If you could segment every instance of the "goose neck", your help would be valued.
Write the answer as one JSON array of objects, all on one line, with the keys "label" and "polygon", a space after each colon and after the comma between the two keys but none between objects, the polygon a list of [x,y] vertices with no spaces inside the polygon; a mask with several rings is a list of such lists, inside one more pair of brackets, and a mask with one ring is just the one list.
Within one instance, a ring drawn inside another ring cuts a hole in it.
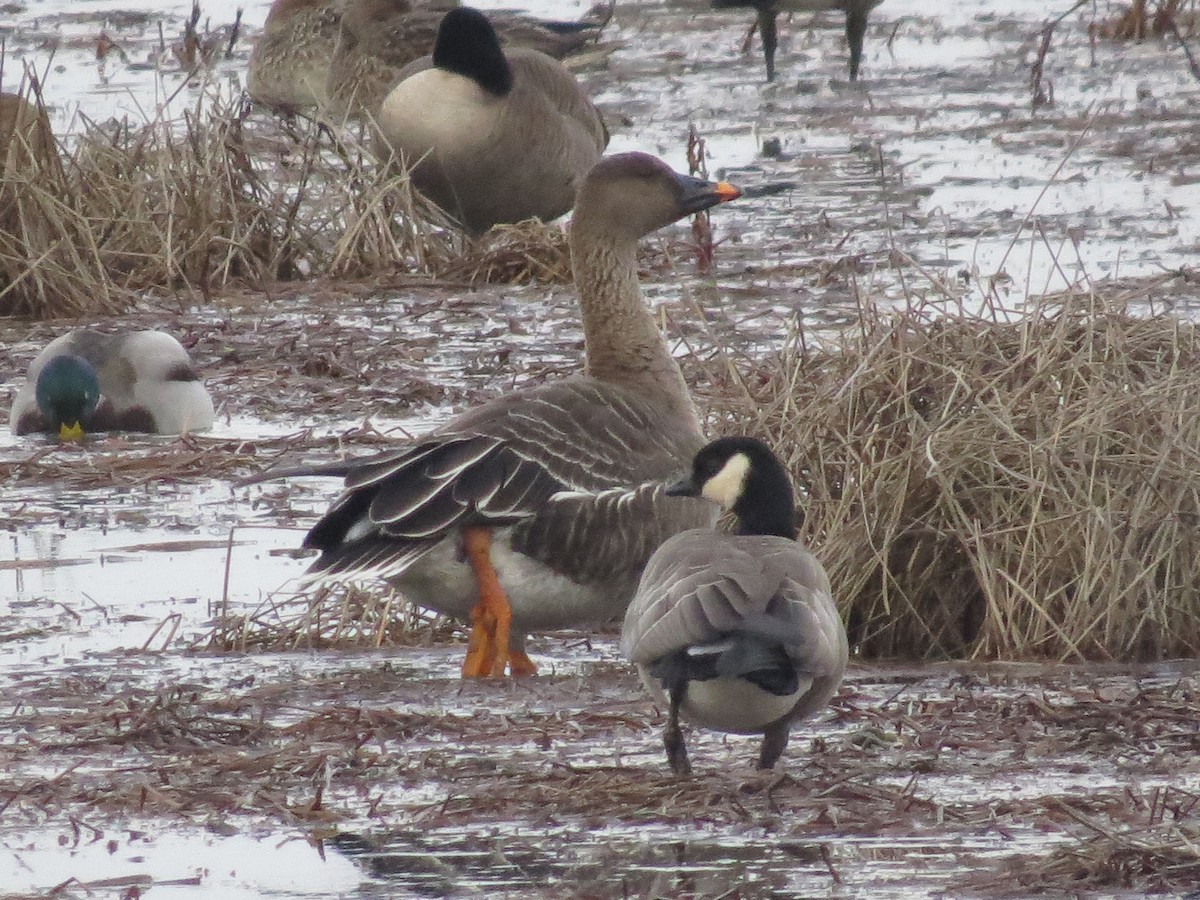
[{"label": "goose neck", "polygon": [[573,232],[571,242],[573,272],[580,302],[585,340],[586,371],[591,377],[635,388],[666,403],[670,411],[697,422],[698,416],[680,369],[642,295],[638,279],[636,240],[605,239],[599,235]]}]

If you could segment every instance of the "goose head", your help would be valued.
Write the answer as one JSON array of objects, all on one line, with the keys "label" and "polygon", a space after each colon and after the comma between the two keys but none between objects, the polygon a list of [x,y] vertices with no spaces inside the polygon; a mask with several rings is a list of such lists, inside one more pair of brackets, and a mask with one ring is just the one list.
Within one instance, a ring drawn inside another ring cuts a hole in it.
[{"label": "goose head", "polygon": [[512,71],[504,54],[497,34],[489,20],[477,10],[461,6],[446,13],[440,24],[432,56],[433,67],[461,75],[472,80],[484,90],[495,96],[504,96],[511,92],[513,85]]},{"label": "goose head", "polygon": [[694,458],[690,475],[665,490],[669,496],[704,497],[737,516],[740,534],[770,534],[794,539],[796,530],[795,506],[789,477],[781,462],[763,442],[750,437],[724,437],[711,442],[701,449]]},{"label": "goose head", "polygon": [[628,152],[605,157],[586,174],[578,191],[571,228],[573,232],[603,232],[621,240],[634,241],[679,219],[740,197],[741,191],[727,182],[715,183],[676,172],[656,157],[641,152]]},{"label": "goose head", "polygon": [[63,355],[51,359],[42,369],[38,376],[35,388],[36,400],[39,410],[48,422],[58,426],[60,439],[64,441],[77,441],[83,437],[82,423],[96,410],[100,395],[98,376],[91,364],[81,357],[73,355]]}]

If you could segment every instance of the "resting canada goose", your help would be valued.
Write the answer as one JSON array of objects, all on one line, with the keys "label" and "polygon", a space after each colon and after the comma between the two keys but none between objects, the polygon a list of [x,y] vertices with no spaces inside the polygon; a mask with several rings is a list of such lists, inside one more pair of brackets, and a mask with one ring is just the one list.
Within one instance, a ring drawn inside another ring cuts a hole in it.
[{"label": "resting canada goose", "polygon": [[538,217],[547,222],[572,208],[577,183],[599,159],[609,138],[601,117],[573,76],[557,61],[537,51],[518,47],[505,52],[486,16],[470,8],[459,8],[447,13],[441,22],[433,54],[403,69],[400,81],[384,100],[377,120],[379,138],[411,167],[414,185],[473,234],[480,234],[496,224]]},{"label": "resting canada goose", "polygon": [[31,363],[25,383],[19,389],[10,413],[10,427],[15,435],[37,432],[58,433],[63,440],[79,439],[85,432],[118,430],[174,434],[211,428],[215,417],[212,401],[194,369],[187,351],[172,336],[154,331],[106,334],[80,328],[54,339]]},{"label": "resting canada goose", "polygon": [[586,371],[561,380],[510,393],[471,409],[400,451],[364,461],[291,470],[283,475],[345,475],[345,490],[307,536],[303,544],[322,551],[308,572],[312,578],[384,578],[421,606],[473,622],[463,676],[503,675],[508,661],[514,675],[537,671],[523,649],[527,632],[607,620],[623,613],[645,562],[664,539],[678,531],[711,523],[716,510],[701,501],[665,498],[662,479],[679,470],[703,443],[697,414],[679,368],[642,297],[638,283],[637,244],[641,237],[678,219],[740,196],[735,188],[678,174],[652,156],[629,152],[602,159],[584,180],[570,230],[572,260],[585,334]]},{"label": "resting canada goose", "polygon": [[[425,0],[419,4],[409,0],[347,0],[331,62],[326,90],[328,101],[326,112],[335,122],[356,118],[376,118],[384,98],[399,81],[403,67],[433,51],[440,23],[445,13],[459,6],[458,0]],[[514,13],[495,12],[490,14],[492,24],[504,44],[534,49],[558,59],[581,47],[599,32],[601,25],[584,22],[544,22]]]},{"label": "resting canada goose", "polygon": [[757,13],[757,26],[762,41],[768,82],[774,80],[774,58],[777,45],[777,17],[780,12],[813,12],[831,10],[843,11],[846,16],[846,35],[850,52],[849,79],[852,83],[857,80],[861,61],[863,41],[870,11],[880,4],[883,0],[712,0],[713,9],[740,8],[754,8]]},{"label": "resting canada goose", "polygon": [[758,767],[771,768],[787,745],[791,724],[826,706],[841,682],[848,659],[847,637],[822,566],[795,538],[795,512],[791,485],[783,466],[761,441],[736,436],[712,441],[695,456],[690,477],[667,489],[669,496],[702,496],[733,512],[739,521],[736,535],[710,529],[682,532],[667,540],[650,558],[624,620],[621,646],[658,702],[669,710],[664,739],[669,763],[678,776],[691,773],[679,720],[680,715],[709,728],[732,733],[764,733]]},{"label": "resting canada goose", "polygon": [[250,56],[246,90],[254,100],[282,112],[293,113],[324,106],[327,99],[326,87],[343,9],[343,0],[275,0],[268,13],[263,31]]}]

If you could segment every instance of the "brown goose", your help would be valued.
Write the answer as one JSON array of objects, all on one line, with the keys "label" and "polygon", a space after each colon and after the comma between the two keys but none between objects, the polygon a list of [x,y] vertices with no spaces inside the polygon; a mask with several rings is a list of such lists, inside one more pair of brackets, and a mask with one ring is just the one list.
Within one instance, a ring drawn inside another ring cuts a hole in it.
[{"label": "brown goose", "polygon": [[254,100],[284,113],[294,113],[325,106],[327,98],[326,86],[343,9],[343,0],[275,0],[268,13],[263,31],[250,56],[246,90]]},{"label": "brown goose", "polygon": [[383,578],[418,604],[474,623],[463,676],[501,675],[510,661],[513,675],[536,671],[523,649],[527,632],[612,619],[624,611],[646,560],[663,540],[678,531],[712,523],[715,512],[710,503],[665,497],[663,479],[680,469],[703,443],[698,417],[679,368],[639,291],[636,251],[639,238],[680,218],[740,196],[735,188],[678,174],[652,156],[628,152],[597,163],[583,183],[569,236],[586,342],[586,371],[563,380],[511,393],[470,410],[402,450],[374,459],[291,471],[284,474],[344,474],[346,489],[306,537],[304,544],[322,552],[309,571],[312,578]]},{"label": "brown goose", "polygon": [[860,67],[864,37],[870,11],[880,4],[883,0],[712,0],[712,7],[716,9],[737,8],[755,8],[757,16],[757,26],[762,41],[768,82],[774,79],[774,58],[777,46],[777,17],[780,12],[814,12],[832,10],[840,11],[846,14],[846,35],[850,52],[849,79],[852,83],[857,80]]},{"label": "brown goose", "polygon": [[795,514],[791,485],[783,466],[764,444],[751,438],[721,438],[704,447],[695,457],[690,477],[667,489],[668,495],[705,497],[737,515],[739,528],[735,535],[710,528],[679,533],[664,543],[649,560],[623,623],[622,648],[658,702],[670,711],[664,737],[669,763],[678,776],[691,773],[679,721],[681,715],[707,727],[726,732],[765,734],[758,766],[770,769],[787,745],[791,724],[825,707],[840,685],[848,660],[847,637],[831,595],[829,581],[819,562],[795,538]]},{"label": "brown goose", "polygon": [[440,24],[434,53],[407,66],[379,110],[377,125],[383,148],[394,152],[411,168],[414,184],[471,233],[479,234],[496,224],[536,217],[548,221],[571,209],[577,183],[599,159],[609,138],[601,117],[573,76],[557,61],[535,50],[517,48],[504,52],[491,22],[476,10],[460,8],[447,13]]},{"label": "brown goose", "polygon": [[[385,97],[398,82],[405,66],[432,53],[441,20],[448,11],[460,7],[457,0],[347,0],[336,45],[333,51],[326,88],[328,115],[335,121],[358,118],[375,118]],[[490,14],[491,21],[503,44],[534,49],[558,59],[582,47],[599,33],[600,24],[540,21],[518,14],[498,11]]]}]

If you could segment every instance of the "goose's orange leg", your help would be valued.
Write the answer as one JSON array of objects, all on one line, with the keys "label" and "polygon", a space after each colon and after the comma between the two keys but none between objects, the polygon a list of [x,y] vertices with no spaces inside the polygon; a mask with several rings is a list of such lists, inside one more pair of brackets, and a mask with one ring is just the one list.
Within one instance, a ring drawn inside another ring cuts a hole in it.
[{"label": "goose's orange leg", "polygon": [[512,614],[510,603],[500,583],[490,557],[491,529],[484,527],[465,527],[463,531],[464,548],[474,574],[480,598],[472,611],[472,626],[467,653],[462,669],[462,677],[485,677],[491,675],[503,675],[509,660],[509,638]]},{"label": "goose's orange leg", "polygon": [[537,675],[537,669],[536,665],[527,655],[524,650],[512,650],[510,653],[510,669],[512,676],[517,677]]}]

